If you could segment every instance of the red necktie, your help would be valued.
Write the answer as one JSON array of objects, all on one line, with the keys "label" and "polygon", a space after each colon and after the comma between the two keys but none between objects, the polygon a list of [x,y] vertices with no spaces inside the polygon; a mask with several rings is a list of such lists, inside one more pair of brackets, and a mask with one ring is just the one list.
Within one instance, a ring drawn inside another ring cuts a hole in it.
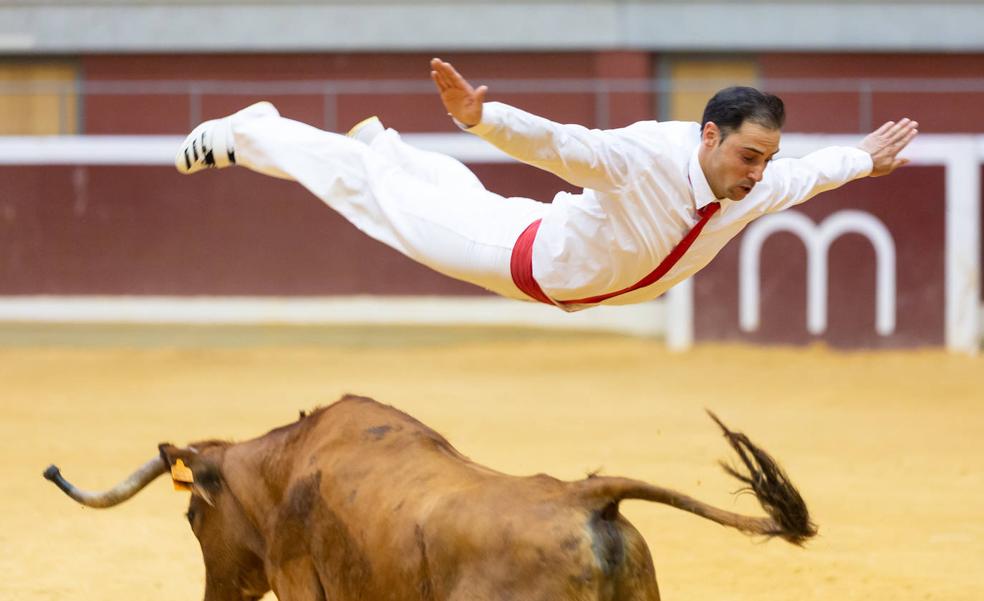
[{"label": "red necktie", "polygon": [[700,218],[698,222],[655,269],[635,284],[620,290],[596,296],[578,299],[553,301],[547,297],[533,277],[532,270],[532,246],[541,221],[536,220],[521,233],[513,249],[511,257],[511,270],[512,278],[516,286],[531,298],[542,303],[565,305],[594,304],[653,284],[663,277],[679,260],[689,248],[712,216],[720,209],[720,202],[712,202],[697,211]]}]

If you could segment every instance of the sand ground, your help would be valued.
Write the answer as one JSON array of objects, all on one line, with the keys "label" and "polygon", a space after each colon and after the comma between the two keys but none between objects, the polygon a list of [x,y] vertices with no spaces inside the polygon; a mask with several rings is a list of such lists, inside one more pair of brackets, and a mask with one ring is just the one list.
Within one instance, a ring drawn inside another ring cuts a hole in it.
[{"label": "sand ground", "polygon": [[515,475],[544,472],[570,480],[600,468],[607,474],[632,476],[679,489],[723,507],[757,514],[753,500],[730,495],[736,487],[714,463],[731,452],[702,410],[712,408],[735,429],[745,432],[782,461],[809,504],[822,534],[805,549],[756,540],[671,508],[632,500],[621,507],[650,543],[664,600],[893,600],[981,601],[984,592],[984,360],[937,352],[838,353],[823,349],[765,349],[710,345],[682,355],[669,354],[658,341],[610,336],[563,335],[516,331],[377,329],[209,331],[7,327],[0,334],[0,600],[148,600],[201,599],[204,572],[197,543],[183,516],[188,497],[162,478],[126,504],[110,510],[81,509],[40,477],[44,468],[54,461],[68,478],[84,488],[106,488],[155,455],[157,442],[183,443],[209,437],[247,439],[296,418],[297,410],[331,402],[347,391],[364,394],[399,407],[445,434],[466,456]]}]

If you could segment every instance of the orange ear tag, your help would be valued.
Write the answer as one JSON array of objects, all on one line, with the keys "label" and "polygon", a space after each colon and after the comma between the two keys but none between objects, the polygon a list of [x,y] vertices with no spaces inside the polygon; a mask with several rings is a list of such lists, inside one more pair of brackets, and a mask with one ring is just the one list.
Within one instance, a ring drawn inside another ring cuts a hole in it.
[{"label": "orange ear tag", "polygon": [[175,491],[192,491],[192,485],[194,481],[192,470],[184,464],[183,460],[179,458],[171,468],[171,474]]}]

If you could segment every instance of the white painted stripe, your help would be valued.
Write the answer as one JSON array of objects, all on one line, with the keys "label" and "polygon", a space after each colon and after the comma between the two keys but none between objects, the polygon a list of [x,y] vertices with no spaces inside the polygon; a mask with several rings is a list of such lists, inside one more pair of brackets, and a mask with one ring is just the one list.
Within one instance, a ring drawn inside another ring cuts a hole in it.
[{"label": "white painted stripe", "polygon": [[[944,165],[954,153],[952,145],[954,140],[974,140],[975,144],[970,150],[970,156],[984,163],[984,135],[942,134],[920,134],[900,155],[912,160],[913,165]],[[781,141],[780,157],[798,157],[827,146],[856,146],[862,138],[860,134],[842,135],[783,133]]]},{"label": "white painted stripe", "polygon": [[684,351],[690,349],[694,342],[694,278],[688,278],[670,289],[665,295],[666,302],[665,315],[665,335],[667,346],[671,351]]},{"label": "white painted stripe", "polygon": [[409,144],[422,149],[446,154],[466,163],[515,163],[516,161],[495,147],[474,135],[465,133],[445,134],[434,134],[421,133],[417,134],[401,134],[402,138]]},{"label": "white painted stripe", "polygon": [[[87,165],[149,165],[170,166],[183,136],[0,136],[0,165],[56,165],[60,164]],[[410,144],[423,149],[447,154],[467,163],[499,163],[514,162],[506,154],[475,136],[464,133],[409,133],[401,136]],[[952,141],[972,139],[970,154],[977,160],[984,162],[984,135],[971,136],[951,134],[921,134],[902,155],[921,165],[944,165],[953,154]],[[860,135],[797,134],[783,134],[781,156],[802,156],[814,150],[831,145],[854,146],[860,141]]]},{"label": "white painted stripe", "polygon": [[0,138],[0,164],[17,165],[172,165],[176,151],[184,137],[178,136],[10,136]]},{"label": "white painted stripe", "polygon": [[[178,148],[185,136],[9,136],[0,138],[0,165],[127,165],[172,166]],[[405,141],[420,148],[447,154],[467,163],[504,163],[515,161],[504,153],[477,137],[465,133],[442,134],[422,133],[402,135]]]},{"label": "white painted stripe", "polygon": [[380,324],[521,326],[537,328],[606,331],[647,336],[658,336],[665,333],[665,304],[660,300],[629,306],[603,306],[576,313],[566,313],[544,305],[493,297],[350,296],[338,297],[184,297],[0,296],[0,322],[62,322],[229,325],[236,324]]},{"label": "white painted stripe", "polygon": [[950,143],[950,155],[945,174],[946,213],[945,258],[945,341],[948,349],[973,354],[979,352],[982,327],[979,309],[981,294],[981,189],[980,162],[974,157],[975,141],[970,136],[962,138],[954,137]]}]

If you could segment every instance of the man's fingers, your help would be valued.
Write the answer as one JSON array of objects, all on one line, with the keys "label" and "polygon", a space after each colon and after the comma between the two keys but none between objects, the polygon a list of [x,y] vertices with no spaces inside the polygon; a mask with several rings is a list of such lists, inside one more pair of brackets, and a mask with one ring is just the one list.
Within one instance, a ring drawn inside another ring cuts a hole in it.
[{"label": "man's fingers", "polygon": [[445,89],[452,87],[454,84],[453,78],[450,73],[454,72],[449,63],[435,57],[431,62],[432,71],[435,73],[437,78]]},{"label": "man's fingers", "polygon": [[452,68],[452,69],[449,75],[450,80],[454,86],[472,93],[473,89],[470,83]]},{"label": "man's fingers", "polygon": [[879,176],[886,175],[901,167],[910,163],[909,159],[896,156],[918,135],[918,122],[906,117],[898,121],[888,121],[863,139],[859,147],[867,151],[872,156],[873,164],[872,176]]},{"label": "man's fingers", "polygon": [[442,65],[438,65],[438,67],[435,71],[437,77],[440,81],[442,86],[447,89],[453,86],[453,84],[447,73],[446,69]]},{"label": "man's fingers", "polygon": [[440,93],[446,91],[446,86],[443,82],[439,75],[436,71],[431,71],[430,74],[431,78],[434,82]]},{"label": "man's fingers", "polygon": [[446,81],[450,84],[453,84],[460,80],[463,81],[463,79],[450,63],[437,59],[435,69],[442,77]]},{"label": "man's fingers", "polygon": [[461,89],[469,93],[474,93],[474,89],[470,83],[454,68],[452,64],[444,62],[443,65],[444,69],[444,73],[450,85]]},{"label": "man's fingers", "polygon": [[883,135],[889,143],[890,143],[899,137],[906,129],[907,121],[904,119],[894,123]]},{"label": "man's fingers", "polygon": [[907,146],[915,137],[918,133],[917,129],[913,128],[906,131],[895,141],[891,145],[892,149],[897,153]]},{"label": "man's fingers", "polygon": [[432,70],[440,72],[448,70],[447,69],[450,64],[438,58],[433,58],[430,63]]},{"label": "man's fingers", "polygon": [[886,133],[891,127],[895,125],[895,121],[888,121],[881,126],[873,132],[876,135],[882,135]]},{"label": "man's fingers", "polygon": [[451,63],[444,63],[445,69],[450,79],[455,80],[465,80],[456,70]]},{"label": "man's fingers", "polygon": [[481,86],[477,90],[462,76],[456,70],[451,64],[435,57],[431,62],[432,72],[432,77],[442,93],[453,90],[464,92],[465,94],[473,96],[480,102],[484,101],[484,97],[487,90],[487,86]]},{"label": "man's fingers", "polygon": [[896,135],[902,133],[914,128],[913,123],[910,119],[906,118],[898,122],[893,131]]},{"label": "man's fingers", "polygon": [[908,136],[910,132],[914,130],[918,127],[918,123],[907,118],[905,118],[898,122],[890,131],[888,135],[889,139],[893,142],[904,138]]},{"label": "man's fingers", "polygon": [[892,154],[896,154],[906,146],[915,136],[918,132],[918,123],[908,118],[904,118],[897,122],[888,122],[878,129],[873,135],[877,140],[876,145],[880,146],[882,151]]}]

